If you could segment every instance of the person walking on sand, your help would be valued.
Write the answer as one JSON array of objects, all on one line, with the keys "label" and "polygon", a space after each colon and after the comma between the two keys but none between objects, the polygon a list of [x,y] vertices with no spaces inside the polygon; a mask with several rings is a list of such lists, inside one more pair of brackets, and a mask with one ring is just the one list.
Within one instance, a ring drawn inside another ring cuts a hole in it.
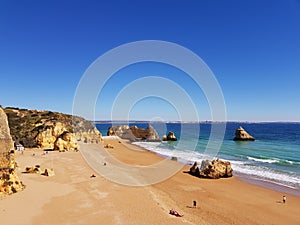
[{"label": "person walking on sand", "polygon": [[193,208],[196,208],[197,203],[194,199],[193,204]]},{"label": "person walking on sand", "polygon": [[285,205],[286,201],[286,196],[284,194],[283,198],[283,202]]}]

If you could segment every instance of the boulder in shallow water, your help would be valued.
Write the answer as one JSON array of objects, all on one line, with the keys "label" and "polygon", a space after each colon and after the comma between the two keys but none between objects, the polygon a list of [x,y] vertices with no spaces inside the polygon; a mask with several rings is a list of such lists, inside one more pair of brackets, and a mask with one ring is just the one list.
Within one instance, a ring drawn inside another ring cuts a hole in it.
[{"label": "boulder in shallow water", "polygon": [[236,131],[235,134],[235,138],[232,140],[237,141],[254,141],[255,139],[254,137],[249,134],[240,126]]}]

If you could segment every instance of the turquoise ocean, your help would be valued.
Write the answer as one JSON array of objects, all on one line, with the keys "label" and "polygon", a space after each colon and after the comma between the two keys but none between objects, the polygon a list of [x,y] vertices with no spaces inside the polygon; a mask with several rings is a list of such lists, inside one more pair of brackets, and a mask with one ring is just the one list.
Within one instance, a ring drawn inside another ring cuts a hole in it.
[{"label": "turquoise ocean", "polygon": [[[290,189],[295,194],[300,195],[300,123],[238,123],[236,122],[218,123],[205,122],[201,123],[186,123],[172,122],[168,123],[154,122],[130,122],[129,125],[135,125],[139,127],[145,128],[150,125],[157,130],[160,137],[164,135],[169,131],[174,132],[179,141],[175,142],[135,142],[133,143],[168,158],[177,157],[178,161],[186,164],[190,164],[196,161],[200,162],[204,159],[211,158],[218,158],[230,161],[234,172],[234,175],[259,184],[270,187],[284,187]],[[240,125],[250,134],[255,137],[256,141],[239,142],[233,141],[235,131]],[[226,127],[223,140],[215,140],[211,138],[211,142],[220,143],[220,146],[216,145],[216,149],[212,151],[207,150],[210,137],[212,133],[212,126],[214,126],[214,132],[218,132],[218,128]],[[123,125],[124,123],[115,123],[105,121],[95,123],[98,130],[105,136],[109,127],[113,125]]]}]

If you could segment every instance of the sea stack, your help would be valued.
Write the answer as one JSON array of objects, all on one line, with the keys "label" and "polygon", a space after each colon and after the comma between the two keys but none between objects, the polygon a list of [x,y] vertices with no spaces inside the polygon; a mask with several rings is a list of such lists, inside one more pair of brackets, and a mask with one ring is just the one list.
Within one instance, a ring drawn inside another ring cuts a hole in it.
[{"label": "sea stack", "polygon": [[237,141],[254,141],[255,139],[254,137],[249,134],[240,126],[235,132],[235,138],[232,140]]},{"label": "sea stack", "polygon": [[177,141],[177,137],[175,136],[174,132],[169,132],[168,135],[164,135],[163,137],[163,141]]}]

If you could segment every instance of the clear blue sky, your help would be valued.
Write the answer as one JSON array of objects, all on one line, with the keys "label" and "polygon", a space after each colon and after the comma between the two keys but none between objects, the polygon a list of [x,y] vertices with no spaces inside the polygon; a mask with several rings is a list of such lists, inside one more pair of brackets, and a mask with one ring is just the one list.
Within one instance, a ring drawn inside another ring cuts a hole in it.
[{"label": "clear blue sky", "polygon": [[[203,1],[199,0],[183,1],[58,1],[18,1],[0,0],[0,102],[4,107],[11,106],[33,109],[45,109],[67,113],[72,113],[73,98],[79,81],[90,64],[107,51],[127,42],[143,40],[162,40],[176,43],[185,47],[199,55],[214,73],[222,89],[226,103],[228,120],[259,121],[300,121],[300,0],[263,1],[259,0],[243,1],[239,0],[233,1]],[[194,90],[193,84],[187,79],[181,79],[182,74],[164,66],[147,64],[143,67],[127,69],[136,79],[146,75],[160,75],[165,74],[190,92],[191,97],[200,113],[200,119],[209,119],[208,107],[198,90]],[[149,119],[157,117],[176,119],[176,113],[170,104],[159,99],[143,99],[133,108],[130,116],[139,119]],[[120,89],[134,78],[124,80],[116,78],[117,83],[110,82],[103,92],[104,99],[97,102],[96,117],[100,120],[109,118],[109,108]]]}]

